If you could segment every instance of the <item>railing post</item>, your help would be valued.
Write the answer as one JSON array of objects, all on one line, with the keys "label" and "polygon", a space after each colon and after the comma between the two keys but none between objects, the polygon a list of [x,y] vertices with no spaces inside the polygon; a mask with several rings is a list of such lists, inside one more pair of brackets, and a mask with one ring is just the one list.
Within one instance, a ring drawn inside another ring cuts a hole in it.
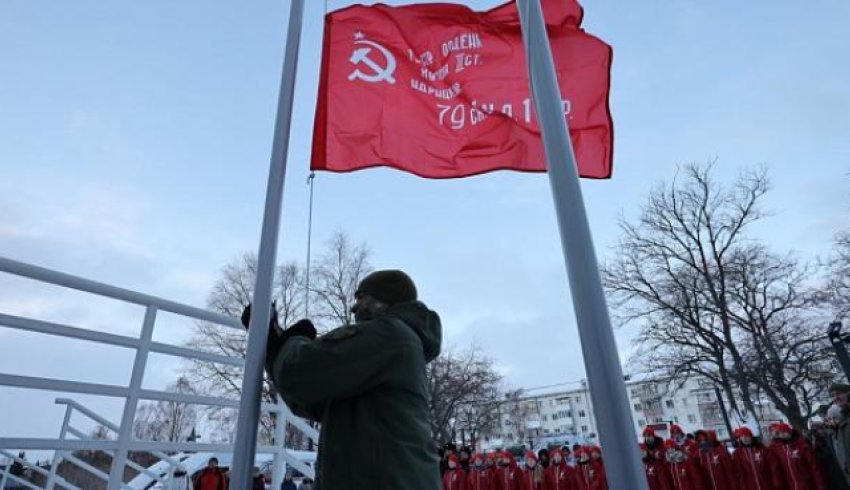
[{"label": "railing post", "polygon": [[[63,458],[62,451],[57,449],[54,454],[51,464],[50,472],[45,486],[45,490],[54,490],[55,482],[58,466]],[[59,440],[65,440],[73,410],[70,405],[66,405],[66,409],[62,425],[60,431]],[[0,489],[4,488],[1,485]]]},{"label": "railing post", "polygon": [[13,460],[9,460],[3,470],[2,476],[0,479],[0,490],[5,489],[6,485],[7,477]]},{"label": "railing post", "polygon": [[284,450],[285,452],[285,432],[288,422],[286,415],[286,411],[282,409],[282,402],[278,402],[278,410],[275,411],[274,443],[276,450],[274,454],[273,461],[272,482],[271,489],[280,489],[285,470]]},{"label": "railing post", "polygon": [[141,342],[136,352],[129,388],[128,396],[125,403],[118,434],[118,446],[114,454],[108,484],[108,490],[119,490],[123,485],[124,470],[128,453],[129,445],[133,436],[132,430],[138,403],[138,396],[142,385],[156,318],[157,308],[149,305],[146,310],[140,338]]}]

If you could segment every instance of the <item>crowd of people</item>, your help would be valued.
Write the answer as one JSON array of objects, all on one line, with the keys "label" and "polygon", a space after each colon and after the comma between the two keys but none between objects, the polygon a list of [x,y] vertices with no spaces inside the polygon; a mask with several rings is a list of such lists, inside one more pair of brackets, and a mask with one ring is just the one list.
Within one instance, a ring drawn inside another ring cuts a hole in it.
[{"label": "crowd of people", "polygon": [[[777,422],[770,425],[765,443],[749,427],[740,427],[733,432],[732,447],[718,440],[716,432],[711,430],[698,430],[688,435],[677,425],[669,426],[670,439],[664,440],[651,428],[644,429],[640,446],[646,479],[650,490],[850,490],[850,385],[836,384],[831,389],[833,403],[825,415],[823,424],[814,424],[812,429],[802,434],[787,423]],[[446,444],[440,452],[443,490],[608,490],[602,449],[597,446],[555,446],[534,452],[528,451],[520,459],[507,451],[475,453],[468,447],[457,449],[454,444]]]}]

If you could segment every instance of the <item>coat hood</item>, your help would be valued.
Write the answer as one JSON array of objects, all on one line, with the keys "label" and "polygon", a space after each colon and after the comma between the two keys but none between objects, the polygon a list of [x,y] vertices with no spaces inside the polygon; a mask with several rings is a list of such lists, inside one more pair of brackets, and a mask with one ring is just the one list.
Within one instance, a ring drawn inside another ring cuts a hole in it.
[{"label": "coat hood", "polygon": [[420,301],[413,301],[392,305],[378,315],[377,319],[383,316],[395,317],[401,320],[414,331],[421,340],[426,363],[432,361],[440,354],[442,338],[442,330],[439,316]]}]

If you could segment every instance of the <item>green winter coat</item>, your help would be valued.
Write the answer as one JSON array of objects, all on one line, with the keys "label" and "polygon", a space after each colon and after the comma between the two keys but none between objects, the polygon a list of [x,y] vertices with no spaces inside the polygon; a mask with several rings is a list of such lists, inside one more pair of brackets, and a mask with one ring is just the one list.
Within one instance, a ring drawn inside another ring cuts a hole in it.
[{"label": "green winter coat", "polygon": [[425,365],[439,355],[441,343],[441,325],[438,315],[420,302],[407,302],[391,306],[370,320],[334,330],[312,341],[305,337],[294,337],[288,340],[275,357],[272,367],[276,387],[289,407],[297,415],[321,422],[315,490],[439,490],[441,485],[436,451],[432,441]]}]

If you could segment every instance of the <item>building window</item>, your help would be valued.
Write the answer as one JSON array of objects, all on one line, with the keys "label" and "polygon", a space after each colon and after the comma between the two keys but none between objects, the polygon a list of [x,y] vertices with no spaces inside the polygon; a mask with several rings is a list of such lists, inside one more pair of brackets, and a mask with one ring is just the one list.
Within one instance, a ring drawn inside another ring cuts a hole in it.
[{"label": "building window", "polygon": [[570,417],[571,419],[572,415],[571,410],[567,410],[566,412],[565,410],[566,417]]},{"label": "building window", "polygon": [[584,426],[581,426],[581,429],[583,433],[586,433],[588,431],[588,427],[586,425],[582,425]]},{"label": "building window", "polygon": [[577,396],[575,398],[574,396],[574,401],[577,403],[581,401],[581,398]]},{"label": "building window", "polygon": [[666,400],[666,407],[671,409],[674,408],[674,404],[673,400]]},{"label": "building window", "polygon": [[640,403],[636,403],[635,405],[634,403],[634,410],[637,411],[641,411],[642,409],[642,405]]},{"label": "building window", "polygon": [[557,418],[559,418],[557,413],[556,413],[552,415],[552,421],[555,421],[559,419]]},{"label": "building window", "polygon": [[674,416],[673,419],[674,423],[678,424],[679,422],[679,420],[677,416]]},{"label": "building window", "polygon": [[548,421],[548,417],[547,415],[543,415],[542,417],[542,421],[544,422]]},{"label": "building window", "polygon": [[689,414],[688,417],[688,422],[694,424],[692,423],[696,423],[696,419],[695,415],[691,414]]},{"label": "building window", "polygon": [[580,410],[579,413],[579,417],[583,418],[586,417],[586,414],[584,410]]},{"label": "building window", "polygon": [[644,420],[643,419],[639,419],[638,422],[639,427],[644,427],[646,425]]}]

